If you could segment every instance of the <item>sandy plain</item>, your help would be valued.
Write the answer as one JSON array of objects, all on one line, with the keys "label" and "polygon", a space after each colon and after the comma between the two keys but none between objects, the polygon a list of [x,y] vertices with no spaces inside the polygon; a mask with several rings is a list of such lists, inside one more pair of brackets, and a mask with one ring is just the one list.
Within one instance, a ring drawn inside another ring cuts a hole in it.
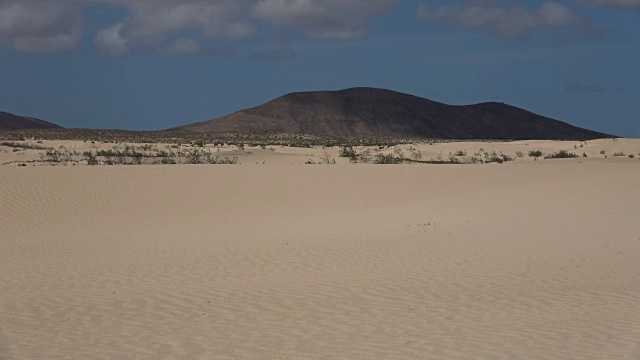
[{"label": "sandy plain", "polygon": [[[640,359],[640,139],[575,142],[540,142],[415,144],[425,159],[462,150],[470,155],[480,150],[508,154],[516,159],[506,163],[450,165],[414,164],[391,165],[353,164],[337,156],[338,149],[258,148],[240,151],[232,146],[210,148],[214,152],[239,158],[238,165],[83,166],[84,160],[57,167],[40,161],[43,150],[0,147],[0,211],[0,359]],[[584,158],[544,160],[526,156],[530,150],[548,153],[564,149],[588,155]],[[44,140],[41,145],[83,151],[114,145]],[[300,165],[325,153],[336,159],[336,165]]]}]

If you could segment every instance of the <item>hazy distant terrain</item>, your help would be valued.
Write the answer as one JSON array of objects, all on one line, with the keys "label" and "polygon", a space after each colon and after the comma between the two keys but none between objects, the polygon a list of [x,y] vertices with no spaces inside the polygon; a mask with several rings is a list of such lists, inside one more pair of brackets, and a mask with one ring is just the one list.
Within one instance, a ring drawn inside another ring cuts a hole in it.
[{"label": "hazy distant terrain", "polygon": [[453,106],[410,95],[383,89],[367,88],[354,88],[340,91],[300,92],[286,95],[257,107],[241,111],[213,120],[182,126],[175,129],[202,132],[291,133],[338,136],[380,136],[455,139],[538,139],[561,140],[586,140],[613,136],[581,128],[505,104],[493,102],[462,106]]},{"label": "hazy distant terrain", "polygon": [[63,127],[57,125],[40,119],[24,116],[20,116],[0,111],[0,130],[7,130],[30,129],[59,129]]}]

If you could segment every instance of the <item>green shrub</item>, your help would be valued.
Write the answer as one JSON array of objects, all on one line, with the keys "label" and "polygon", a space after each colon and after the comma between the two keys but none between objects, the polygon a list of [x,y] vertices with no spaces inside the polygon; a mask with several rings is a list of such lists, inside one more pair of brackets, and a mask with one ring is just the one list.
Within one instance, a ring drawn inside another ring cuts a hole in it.
[{"label": "green shrub", "polygon": [[542,151],[538,150],[533,150],[528,153],[529,157],[541,157],[543,155]]}]

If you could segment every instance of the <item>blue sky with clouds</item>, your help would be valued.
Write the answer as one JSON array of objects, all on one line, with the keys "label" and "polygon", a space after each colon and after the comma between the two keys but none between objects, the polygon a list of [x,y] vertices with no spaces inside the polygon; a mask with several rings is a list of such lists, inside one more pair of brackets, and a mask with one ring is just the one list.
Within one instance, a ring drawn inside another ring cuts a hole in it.
[{"label": "blue sky with clouds", "polygon": [[39,117],[66,127],[145,129],[160,129],[218,117],[243,108],[254,106],[290,92],[312,90],[334,90],[356,86],[384,87],[455,105],[498,100],[583,127],[629,137],[640,136],[640,0],[580,0],[558,1],[478,0],[443,1],[373,0],[0,0],[0,111]]}]

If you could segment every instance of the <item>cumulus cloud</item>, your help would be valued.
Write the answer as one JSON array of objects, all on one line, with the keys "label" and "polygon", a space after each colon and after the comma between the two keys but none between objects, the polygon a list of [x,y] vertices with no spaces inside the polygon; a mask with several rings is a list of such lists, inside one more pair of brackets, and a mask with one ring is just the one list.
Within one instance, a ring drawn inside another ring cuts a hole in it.
[{"label": "cumulus cloud", "polygon": [[128,40],[123,37],[120,33],[123,26],[122,22],[99,31],[94,41],[95,45],[104,53],[110,56],[117,57],[127,54],[130,50],[127,44]]},{"label": "cumulus cloud", "polygon": [[181,40],[170,44],[166,44],[167,39],[188,31],[195,31],[208,40],[224,40],[254,37],[273,29],[286,28],[300,31],[309,37],[349,39],[367,34],[367,21],[402,0],[91,0],[95,2],[107,2],[124,7],[130,12],[129,16],[117,23],[99,30],[94,42],[103,53],[113,56],[122,56],[132,51],[146,51],[150,49],[164,48],[176,53],[197,53],[196,44],[192,41]]},{"label": "cumulus cloud", "polygon": [[235,47],[231,46],[225,46],[217,48],[209,48],[201,46],[196,40],[189,38],[179,38],[169,43],[162,51],[169,54],[182,55],[190,55],[219,57],[234,57],[236,52]]},{"label": "cumulus cloud", "polygon": [[421,4],[418,9],[418,18],[427,21],[441,21],[460,28],[479,28],[497,37],[512,38],[525,36],[537,29],[575,29],[585,30],[589,28],[588,23],[582,18],[567,7],[559,3],[553,2],[546,2],[536,9],[531,9],[520,6],[511,6],[500,1],[472,1],[461,4],[453,4],[433,7],[427,4]]},{"label": "cumulus cloud", "polygon": [[[368,20],[381,14],[403,0],[54,0],[0,0],[0,46],[7,46],[21,51],[42,52],[73,49],[79,45],[83,36],[84,9],[90,4],[108,4],[125,10],[127,15],[113,23],[98,29],[93,43],[104,54],[116,57],[139,51],[162,51],[185,54],[202,54],[207,49],[202,47],[201,41],[221,41],[256,37],[286,29],[300,32],[308,37],[336,39],[350,39],[367,34]],[[228,48],[221,52],[228,54]],[[193,38],[194,33],[199,40]]]},{"label": "cumulus cloud", "polygon": [[249,55],[249,59],[255,61],[272,62],[289,60],[297,56],[297,55],[293,49],[287,46],[283,48],[270,51],[262,51],[254,53]]},{"label": "cumulus cloud", "polygon": [[604,92],[604,87],[599,84],[593,84],[583,83],[575,81],[568,83],[565,87],[566,92],[582,92],[591,93]]},{"label": "cumulus cloud", "polygon": [[100,30],[95,39],[95,44],[103,53],[113,56],[121,56],[133,51],[143,51],[163,48],[173,53],[194,54],[202,52],[200,46],[194,39],[180,38],[166,45],[167,39],[174,35],[190,30],[197,30],[205,39],[237,39],[251,36],[256,33],[256,26],[248,21],[246,17],[249,2],[240,0],[182,1],[160,0],[111,0],[129,9],[132,14],[121,22]]},{"label": "cumulus cloud", "polygon": [[[75,49],[82,41],[85,8],[91,4],[107,4],[122,9],[126,15],[98,29],[93,41],[101,53],[115,57],[142,51],[162,51],[170,53],[190,55],[216,52],[205,45],[245,38],[265,38],[265,34],[294,31],[313,38],[336,39],[350,39],[367,35],[370,21],[405,0],[0,0],[0,45],[27,52],[43,52]],[[589,23],[560,2],[547,2],[534,9],[524,6],[527,2],[519,0],[460,0],[457,4],[440,6],[420,5],[417,15],[425,21],[437,21],[463,28],[478,28],[499,37],[520,37],[540,28],[557,29],[589,30]],[[578,3],[596,6],[613,6],[623,8],[640,8],[640,0],[573,0]],[[219,51],[226,54],[230,53],[227,47]]]},{"label": "cumulus cloud", "polygon": [[400,1],[398,0],[259,0],[252,9],[252,16],[264,20],[272,24],[299,29],[311,37],[322,38],[333,38],[348,39],[364,35],[367,31],[366,21],[380,14]]},{"label": "cumulus cloud", "polygon": [[69,50],[74,49],[80,42],[82,38],[82,31],[83,15],[78,2],[64,1],[32,0],[0,0],[0,44],[21,51],[35,53]]}]

